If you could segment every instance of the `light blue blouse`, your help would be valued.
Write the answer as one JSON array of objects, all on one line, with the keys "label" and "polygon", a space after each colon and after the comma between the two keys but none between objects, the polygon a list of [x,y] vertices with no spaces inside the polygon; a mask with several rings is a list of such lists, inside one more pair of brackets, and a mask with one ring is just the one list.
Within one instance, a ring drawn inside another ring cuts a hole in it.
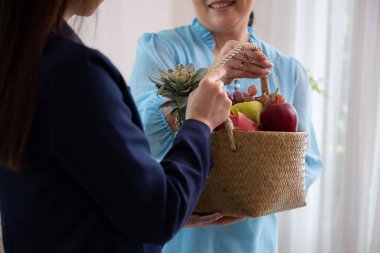
[{"label": "light blue blouse", "polygon": [[[195,18],[192,25],[154,33],[145,34],[139,39],[135,63],[129,81],[130,86],[141,116],[146,134],[149,140],[152,153],[157,160],[161,160],[172,144],[174,135],[159,107],[165,99],[157,95],[155,86],[149,81],[148,77],[157,75],[152,69],[157,68],[165,70],[170,68],[174,69],[178,63],[186,64],[193,63],[196,68],[209,67],[215,59],[212,53],[215,43],[213,35]],[[277,223],[276,214],[258,218],[250,218],[236,224],[218,227],[214,226],[182,229],[164,248],[164,253],[272,253],[277,252]],[[263,52],[275,66],[269,78],[271,91],[275,91],[277,83],[276,76],[278,76],[281,94],[285,96],[286,101],[293,104],[298,113],[299,121],[298,129],[302,131],[308,131],[309,139],[306,160],[306,188],[308,189],[322,171],[322,164],[310,116],[310,101],[309,86],[306,72],[300,63],[293,58],[286,56],[270,45],[257,38],[252,27],[248,27],[250,41],[263,48]],[[237,82],[241,84],[239,91],[246,91],[251,84],[257,85],[261,95],[260,79],[241,79]],[[231,84],[225,88],[232,93],[236,89],[235,85]]]}]

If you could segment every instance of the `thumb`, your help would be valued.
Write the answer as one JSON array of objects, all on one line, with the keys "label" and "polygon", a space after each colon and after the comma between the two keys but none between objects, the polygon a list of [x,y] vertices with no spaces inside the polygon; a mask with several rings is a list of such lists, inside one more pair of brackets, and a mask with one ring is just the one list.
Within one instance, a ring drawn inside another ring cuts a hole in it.
[{"label": "thumb", "polygon": [[208,75],[208,79],[212,82],[219,81],[221,79],[222,79],[226,72],[224,69],[220,67],[221,68],[216,69],[215,71],[211,71]]}]

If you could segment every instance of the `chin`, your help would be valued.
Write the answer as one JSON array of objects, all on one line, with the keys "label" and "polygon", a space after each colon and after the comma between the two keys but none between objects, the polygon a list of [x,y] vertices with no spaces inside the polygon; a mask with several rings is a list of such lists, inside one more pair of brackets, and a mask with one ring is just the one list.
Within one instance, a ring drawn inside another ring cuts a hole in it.
[{"label": "chin", "polygon": [[82,10],[78,13],[76,14],[77,16],[88,17],[93,15],[97,10],[100,5],[103,1],[104,0],[92,0],[91,4],[90,4],[86,10]]},{"label": "chin", "polygon": [[213,22],[211,32],[214,31],[221,32],[230,30],[236,28],[238,25],[239,27],[239,21],[235,19],[221,17],[217,19],[216,22]]},{"label": "chin", "polygon": [[93,15],[96,11],[95,9],[94,11],[90,12],[83,13],[80,15],[79,16],[85,17],[89,17]]}]

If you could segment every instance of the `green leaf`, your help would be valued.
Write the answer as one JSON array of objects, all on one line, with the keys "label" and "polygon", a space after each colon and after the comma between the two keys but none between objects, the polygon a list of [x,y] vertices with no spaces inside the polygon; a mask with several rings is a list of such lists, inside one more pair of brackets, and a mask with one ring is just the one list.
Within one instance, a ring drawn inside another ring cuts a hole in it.
[{"label": "green leaf", "polygon": [[172,109],[169,114],[171,115],[178,111],[180,109],[177,107],[173,109]]},{"label": "green leaf", "polygon": [[182,109],[180,108],[185,108],[187,105],[188,98],[187,96],[185,97],[178,97],[176,98],[176,102],[179,108]]},{"label": "green leaf", "polygon": [[190,63],[187,67],[187,70],[191,73],[195,72],[195,68],[194,68],[193,64]]},{"label": "green leaf", "polygon": [[161,104],[159,108],[171,107],[172,105],[173,107],[177,106],[177,103],[175,101],[171,100],[168,100],[166,101],[162,104]]},{"label": "green leaf", "polygon": [[195,74],[193,78],[194,82],[200,82],[200,80],[202,80],[207,73],[208,71],[208,69],[204,68],[200,69],[195,73]]},{"label": "green leaf", "polygon": [[319,82],[323,80],[322,79],[316,80],[310,72],[311,71],[307,70],[308,77],[308,81],[310,85],[312,90],[323,96],[328,97],[328,93],[320,88],[319,86]]},{"label": "green leaf", "polygon": [[150,81],[157,85],[162,86],[162,84],[161,80],[156,77],[148,77]]},{"label": "green leaf", "polygon": [[193,64],[183,65],[185,64],[178,64],[175,70],[171,69],[164,71],[157,68],[153,70],[159,74],[158,76],[149,77],[149,80],[155,84],[157,88],[157,93],[163,97],[167,98],[169,100],[164,103],[160,106],[166,107],[169,106],[178,107],[181,109],[179,112],[180,117],[184,117],[184,112],[185,114],[189,94],[198,87],[199,83],[208,71],[207,67],[196,70]]}]

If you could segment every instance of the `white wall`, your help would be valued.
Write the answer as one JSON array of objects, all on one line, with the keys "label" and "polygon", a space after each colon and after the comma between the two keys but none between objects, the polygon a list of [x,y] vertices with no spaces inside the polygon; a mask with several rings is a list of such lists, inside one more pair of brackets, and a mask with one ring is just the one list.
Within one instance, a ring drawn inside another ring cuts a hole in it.
[{"label": "white wall", "polygon": [[141,0],[137,1],[115,0],[106,0],[100,7],[98,13],[93,17],[89,18],[84,21],[80,30],[80,36],[87,45],[98,49],[111,59],[115,65],[119,68],[126,80],[134,60],[137,40],[144,32],[157,32],[157,31],[191,23],[194,16],[191,0]]}]

